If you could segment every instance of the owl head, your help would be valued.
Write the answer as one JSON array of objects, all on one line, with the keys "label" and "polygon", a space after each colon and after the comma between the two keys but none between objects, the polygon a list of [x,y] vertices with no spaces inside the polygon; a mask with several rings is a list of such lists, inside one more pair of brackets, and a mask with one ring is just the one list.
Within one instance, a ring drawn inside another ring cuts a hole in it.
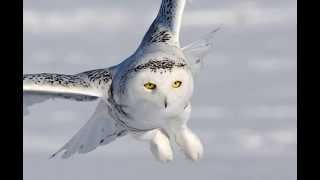
[{"label": "owl head", "polygon": [[144,116],[143,118],[148,115],[153,116],[175,116],[182,112],[189,102],[193,93],[193,77],[190,69],[183,57],[164,56],[156,55],[151,57],[158,57],[154,58],[144,57],[149,60],[132,66],[118,79],[122,79],[120,83],[119,92],[118,100],[121,104],[128,105],[129,109],[135,113]]}]

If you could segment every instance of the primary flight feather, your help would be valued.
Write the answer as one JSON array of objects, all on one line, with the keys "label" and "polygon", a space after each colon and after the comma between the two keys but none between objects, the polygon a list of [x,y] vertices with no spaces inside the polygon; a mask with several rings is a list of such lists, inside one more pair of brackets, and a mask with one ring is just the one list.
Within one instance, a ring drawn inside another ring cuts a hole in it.
[{"label": "primary flight feather", "polygon": [[67,158],[76,153],[87,153],[102,145],[106,145],[119,137],[129,134],[140,140],[148,141],[151,151],[158,161],[167,162],[173,159],[173,154],[171,146],[171,139],[182,149],[188,159],[199,160],[203,154],[203,147],[200,140],[187,125],[191,110],[191,99],[194,86],[194,77],[198,72],[204,57],[212,47],[213,31],[201,39],[181,48],[179,38],[181,23],[186,0],[162,0],[159,12],[136,51],[128,58],[119,64],[108,68],[98,69],[70,75],[48,73],[34,74],[24,74],[23,79],[24,115],[29,114],[28,107],[34,104],[43,102],[49,99],[60,98],[79,101],[100,101],[94,113],[86,124],[63,146],[55,153],[51,157],[63,152],[62,157]]}]

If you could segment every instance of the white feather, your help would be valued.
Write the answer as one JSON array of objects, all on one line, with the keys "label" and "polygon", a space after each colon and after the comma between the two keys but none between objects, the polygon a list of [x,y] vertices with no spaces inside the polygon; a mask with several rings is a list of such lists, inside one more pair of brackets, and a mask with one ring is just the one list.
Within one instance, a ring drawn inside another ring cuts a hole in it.
[{"label": "white feather", "polygon": [[213,47],[213,40],[214,34],[221,28],[217,28],[204,36],[200,39],[189,44],[182,48],[183,51],[189,62],[192,69],[194,75],[198,74],[201,69],[203,65],[203,60],[205,57],[205,56],[209,54]]},{"label": "white feather", "polygon": [[[76,153],[87,153],[102,145],[105,145],[124,135],[128,132],[132,134],[139,134],[141,138],[149,142],[151,151],[158,160],[165,162],[172,160],[173,156],[170,141],[173,137],[189,159],[196,160],[202,158],[203,150],[201,141],[186,124],[190,116],[191,107],[190,102],[193,93],[194,83],[194,76],[199,70],[202,60],[212,47],[213,41],[213,35],[218,29],[211,32],[199,40],[181,49],[179,43],[179,35],[182,17],[186,0],[163,0],[157,17],[146,34],[138,51],[118,65],[110,68],[93,70],[73,75],[47,74],[48,73],[24,75],[24,114],[28,113],[27,106],[44,101],[51,98],[69,98],[77,100],[100,100],[98,106],[90,119],[70,140],[55,153],[51,157],[63,152],[62,157],[66,159]],[[151,81],[157,88],[149,89],[144,85]],[[176,82],[180,82],[180,86],[176,87]]]},{"label": "white feather", "polygon": [[79,153],[86,153],[91,151],[95,149],[101,145],[105,145],[115,140],[119,134],[122,130],[117,127],[115,122],[110,116],[107,110],[107,103],[103,101],[100,101],[94,113],[87,123],[83,127],[61,148],[50,157],[54,157],[61,152],[64,151],[62,158],[68,158],[74,154],[78,152]]}]

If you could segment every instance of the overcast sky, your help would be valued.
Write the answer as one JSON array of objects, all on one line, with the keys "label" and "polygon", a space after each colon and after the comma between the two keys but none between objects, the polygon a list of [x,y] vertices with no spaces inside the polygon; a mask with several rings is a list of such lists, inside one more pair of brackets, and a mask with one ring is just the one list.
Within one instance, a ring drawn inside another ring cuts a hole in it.
[{"label": "overcast sky", "polygon": [[[186,45],[221,25],[221,30],[216,34],[214,48],[211,54],[205,59],[205,66],[197,80],[193,100],[193,109],[190,126],[201,138],[205,147],[204,159],[196,163],[185,160],[181,152],[176,149],[174,161],[167,165],[160,164],[153,159],[147,144],[135,141],[130,137],[125,137],[84,155],[76,155],[67,160],[56,159],[48,160],[49,155],[58,149],[88,120],[96,106],[96,102],[82,103],[61,100],[49,101],[32,107],[30,115],[24,117],[24,179],[29,180],[57,179],[62,180],[113,179],[181,179],[254,180],[296,180],[297,131],[296,126],[296,74],[296,41],[297,25],[296,0],[192,0],[186,7],[182,23],[181,36],[182,45]],[[161,0],[120,0],[116,1],[106,0],[24,0],[23,34],[24,52],[23,57],[24,73],[52,72],[70,74],[97,68],[107,67],[119,63],[134,52],[157,13]]]}]

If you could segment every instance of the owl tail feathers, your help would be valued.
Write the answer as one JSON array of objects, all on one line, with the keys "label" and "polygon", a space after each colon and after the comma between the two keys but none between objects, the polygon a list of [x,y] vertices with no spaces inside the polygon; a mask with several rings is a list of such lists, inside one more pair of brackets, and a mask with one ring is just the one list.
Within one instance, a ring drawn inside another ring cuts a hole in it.
[{"label": "owl tail feathers", "polygon": [[209,33],[205,35],[200,39],[189,44],[182,48],[183,51],[191,67],[193,73],[196,74],[199,72],[202,66],[204,57],[212,50],[213,46],[213,38],[215,33],[219,30],[220,30],[220,26]]},{"label": "owl tail feathers", "polygon": [[106,103],[104,101],[100,101],[95,111],[95,112],[86,124],[61,148],[58,151],[51,155],[49,159],[56,157],[60,152],[64,151],[61,157],[65,159],[70,157],[77,152],[81,154],[83,153],[87,153],[95,149],[99,146],[108,144],[113,141],[118,137],[120,137],[126,134],[126,130],[122,129],[116,125],[115,121],[110,117],[107,111]]}]

